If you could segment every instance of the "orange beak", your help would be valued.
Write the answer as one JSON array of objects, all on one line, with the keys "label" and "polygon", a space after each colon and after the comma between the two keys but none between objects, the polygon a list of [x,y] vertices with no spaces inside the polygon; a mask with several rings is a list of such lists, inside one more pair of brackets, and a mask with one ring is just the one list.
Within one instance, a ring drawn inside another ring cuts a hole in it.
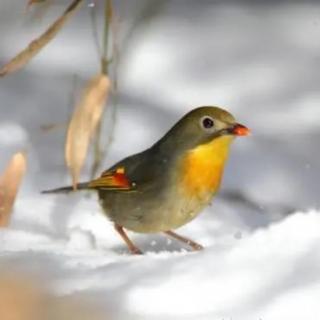
[{"label": "orange beak", "polygon": [[235,135],[238,136],[246,136],[250,135],[251,132],[250,129],[245,126],[241,124],[238,123],[234,125],[233,128],[231,128],[230,132]]}]

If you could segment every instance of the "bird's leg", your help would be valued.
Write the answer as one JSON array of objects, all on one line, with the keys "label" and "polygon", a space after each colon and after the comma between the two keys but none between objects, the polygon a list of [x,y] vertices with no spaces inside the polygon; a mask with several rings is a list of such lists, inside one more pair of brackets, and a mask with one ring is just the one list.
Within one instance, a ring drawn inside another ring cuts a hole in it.
[{"label": "bird's leg", "polygon": [[133,243],[129,238],[124,230],[125,229],[121,226],[117,224],[114,224],[115,229],[120,235],[125,242],[129,249],[130,253],[135,254],[143,254],[143,252],[133,244]]},{"label": "bird's leg", "polygon": [[173,238],[184,243],[189,245],[192,249],[196,251],[201,250],[204,248],[203,246],[199,244],[188,238],[182,236],[174,232],[169,230],[169,231],[164,232],[164,233]]}]

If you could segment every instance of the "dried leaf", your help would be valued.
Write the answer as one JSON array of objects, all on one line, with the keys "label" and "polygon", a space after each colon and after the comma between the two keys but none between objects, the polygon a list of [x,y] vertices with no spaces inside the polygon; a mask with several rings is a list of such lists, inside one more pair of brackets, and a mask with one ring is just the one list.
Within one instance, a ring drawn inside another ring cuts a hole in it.
[{"label": "dried leaf", "polygon": [[20,69],[24,66],[46,45],[53,39],[66,22],[72,15],[79,6],[82,0],[74,0],[70,6],[66,9],[62,16],[57,19],[41,36],[34,40],[22,51],[10,61],[0,69],[0,76],[4,76],[11,73],[15,72]]},{"label": "dried leaf", "polygon": [[44,297],[40,289],[30,280],[25,276],[13,272],[9,273],[7,269],[1,268],[0,281],[0,301],[1,319],[22,320],[40,319],[39,315],[43,308],[42,305],[45,301]]},{"label": "dried leaf", "polygon": [[100,74],[89,80],[79,104],[75,110],[71,119],[68,129],[65,147],[65,157],[67,166],[69,167],[73,183],[73,188],[76,189],[76,186],[79,179],[80,172],[85,160],[87,154],[89,143],[96,131],[97,126],[101,118],[107,97],[111,84],[109,79],[105,74]]},{"label": "dried leaf", "polygon": [[21,181],[26,169],[26,156],[22,153],[18,153],[13,156],[8,165],[4,173],[0,178],[0,227],[6,227],[9,223],[11,214],[14,203]]},{"label": "dried leaf", "polygon": [[14,263],[7,262],[3,264],[1,260],[0,273],[0,320],[70,320],[74,319],[79,320],[111,320],[106,310],[102,310],[94,304],[88,299],[77,294],[70,296],[59,297],[51,293],[44,282],[40,280],[41,277],[36,277],[30,273],[22,273]]}]

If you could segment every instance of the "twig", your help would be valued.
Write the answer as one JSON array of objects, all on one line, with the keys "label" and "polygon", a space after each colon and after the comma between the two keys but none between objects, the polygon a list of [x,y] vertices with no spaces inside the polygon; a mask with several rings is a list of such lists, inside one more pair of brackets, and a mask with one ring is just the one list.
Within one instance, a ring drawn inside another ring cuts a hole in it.
[{"label": "twig", "polygon": [[102,148],[101,147],[101,137],[102,125],[101,118],[99,122],[97,125],[94,142],[94,158],[92,167],[91,172],[91,179],[93,179],[96,175],[101,163],[102,159],[104,158],[103,155],[104,153]]},{"label": "twig", "polygon": [[30,41],[29,45],[0,69],[0,77],[13,73],[19,70],[23,67],[35,56],[51,41],[63,27],[68,20],[75,12],[77,8],[79,8],[83,0],[74,0],[68,7],[60,17],[40,36],[31,42]]},{"label": "twig", "polygon": [[101,56],[101,72],[104,74],[108,74],[108,65],[109,63],[108,58],[108,54],[109,34],[109,27],[112,17],[112,5],[111,0],[105,0],[104,30],[103,35],[102,55]]},{"label": "twig", "polygon": [[[108,58],[109,34],[109,26],[111,22],[112,16],[112,0],[105,0],[104,21],[104,26],[102,46],[100,59],[101,65],[101,73],[107,75],[108,75],[108,68],[110,61]],[[102,149],[102,122],[103,116],[102,116],[97,126],[94,141],[94,159],[91,172],[91,178],[95,177],[100,166],[101,162],[104,158],[106,153],[106,147]]]},{"label": "twig", "polygon": [[97,29],[97,25],[96,9],[96,5],[91,8],[90,9],[90,15],[91,21],[92,31],[94,42],[96,49],[97,54],[99,59],[101,59],[102,53],[101,47],[99,41],[99,37]]}]

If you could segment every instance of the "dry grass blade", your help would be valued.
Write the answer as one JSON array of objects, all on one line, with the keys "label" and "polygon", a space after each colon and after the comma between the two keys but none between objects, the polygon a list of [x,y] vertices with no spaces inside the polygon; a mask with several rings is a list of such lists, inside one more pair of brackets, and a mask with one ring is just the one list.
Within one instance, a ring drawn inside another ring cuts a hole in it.
[{"label": "dry grass blade", "polygon": [[9,163],[9,164],[4,173],[0,178],[0,227],[6,227],[9,223],[14,203],[21,181],[26,169],[26,156],[22,153],[16,153],[12,158]]},{"label": "dry grass blade", "polygon": [[79,6],[82,0],[74,0],[70,6],[66,9],[62,16],[57,19],[41,36],[34,40],[22,51],[10,61],[0,69],[0,76],[4,76],[11,73],[15,72],[20,69],[30,61],[37,53],[41,51],[41,49],[51,41],[61,29],[65,23],[72,15]]},{"label": "dry grass blade", "polygon": [[68,129],[65,147],[65,157],[67,166],[69,167],[72,178],[74,190],[76,186],[79,179],[80,172],[85,160],[90,140],[95,133],[97,126],[100,121],[111,84],[109,78],[103,74],[99,74],[89,81],[78,106],[75,110],[70,122]]}]

